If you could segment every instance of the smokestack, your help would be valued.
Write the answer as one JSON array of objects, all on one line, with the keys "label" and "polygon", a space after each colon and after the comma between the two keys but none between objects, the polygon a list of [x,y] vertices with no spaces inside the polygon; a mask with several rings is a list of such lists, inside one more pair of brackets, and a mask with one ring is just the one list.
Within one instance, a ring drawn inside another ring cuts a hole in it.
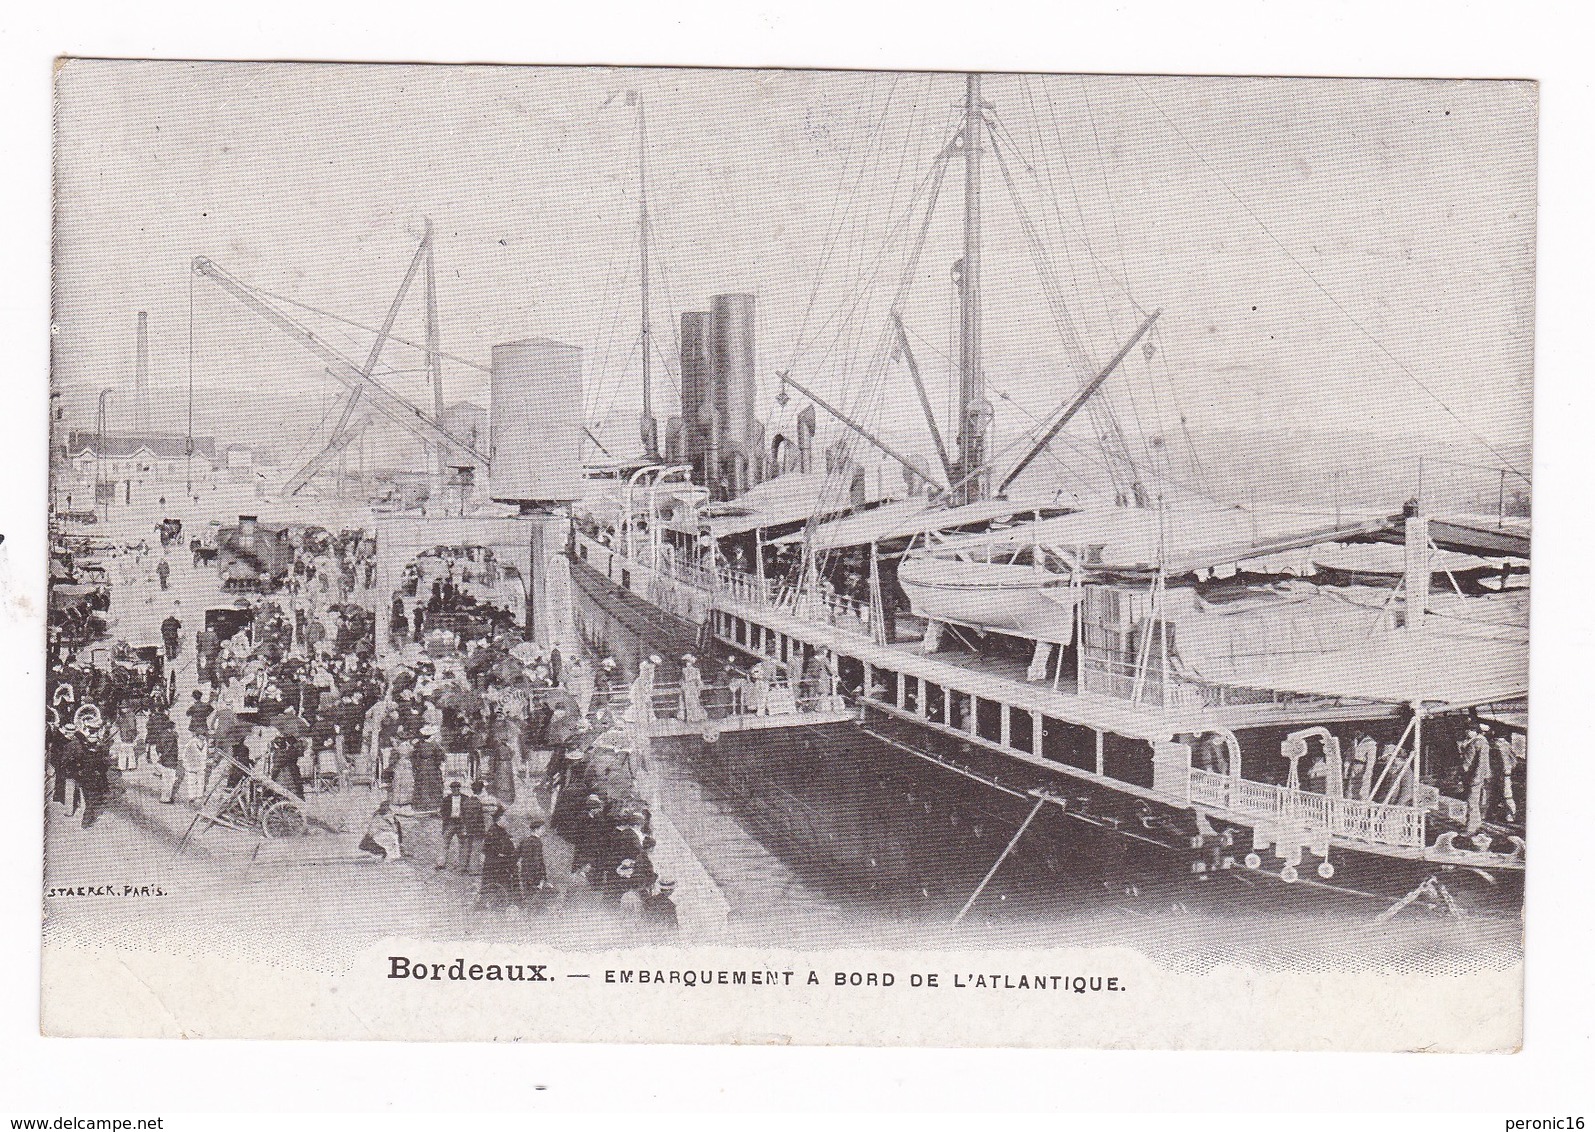
[{"label": "smokestack", "polygon": [[681,320],[680,355],[681,367],[681,412],[685,457],[693,466],[693,480],[702,485],[712,487],[715,479],[710,457],[713,407],[712,316],[708,311],[682,313]]},{"label": "smokestack", "polygon": [[136,431],[140,434],[147,434],[149,430],[148,411],[148,367],[147,312],[139,311],[137,315],[136,357],[134,403],[134,421]]},{"label": "smokestack", "polygon": [[738,494],[750,488],[756,455],[753,446],[756,442],[755,325],[755,296],[748,294],[720,294],[712,298],[712,351],[714,402],[722,420],[721,462],[731,465],[733,493]]}]

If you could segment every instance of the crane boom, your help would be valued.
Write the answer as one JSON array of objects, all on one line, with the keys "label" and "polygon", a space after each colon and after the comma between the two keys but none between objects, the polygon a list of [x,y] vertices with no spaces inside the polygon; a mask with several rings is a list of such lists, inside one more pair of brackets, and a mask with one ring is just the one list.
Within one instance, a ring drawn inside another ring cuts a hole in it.
[{"label": "crane boom", "polygon": [[285,484],[285,493],[289,495],[297,494],[325,467],[336,457],[345,451],[374,422],[374,417],[368,413],[350,426],[345,426]]},{"label": "crane boom", "polygon": [[901,453],[839,409],[820,397],[783,371],[779,376],[784,384],[790,385],[816,405],[823,409],[843,425],[860,436],[889,457],[917,476],[925,478],[927,469],[907,456]]},{"label": "crane boom", "polygon": [[279,328],[325,363],[329,373],[352,393],[360,388],[371,408],[425,442],[444,446],[487,468],[491,466],[490,458],[465,441],[449,432],[419,409],[366,373],[304,325],[255,294],[253,290],[206,257],[198,256],[191,263],[194,273],[212,281],[258,315]]},{"label": "crane boom", "polygon": [[1160,309],[1146,318],[1113,358],[1089,381],[1069,396],[1054,416],[1052,422],[1043,434],[1031,444],[1024,454],[1002,478],[998,490],[1000,496],[1041,452],[1045,450],[1062,430],[1107,380],[1160,316]]}]

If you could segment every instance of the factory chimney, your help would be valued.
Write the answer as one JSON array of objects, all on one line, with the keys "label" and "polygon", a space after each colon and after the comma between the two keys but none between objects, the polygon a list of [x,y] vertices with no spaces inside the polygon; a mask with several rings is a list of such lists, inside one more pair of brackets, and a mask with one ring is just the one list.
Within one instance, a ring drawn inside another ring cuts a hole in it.
[{"label": "factory chimney", "polygon": [[137,318],[134,405],[134,417],[135,431],[142,436],[149,432],[148,407],[148,368],[147,311],[138,311]]}]

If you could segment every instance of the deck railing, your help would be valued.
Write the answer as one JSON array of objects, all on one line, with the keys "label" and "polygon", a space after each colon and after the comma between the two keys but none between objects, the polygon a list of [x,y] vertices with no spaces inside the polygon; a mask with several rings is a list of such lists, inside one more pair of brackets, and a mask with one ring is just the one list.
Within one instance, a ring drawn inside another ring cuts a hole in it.
[{"label": "deck railing", "polygon": [[1417,808],[1327,796],[1193,768],[1189,772],[1191,801],[1248,817],[1264,817],[1296,823],[1307,829],[1378,844],[1421,848],[1424,844],[1423,811]]},{"label": "deck railing", "polygon": [[[745,716],[780,716],[837,710],[837,698],[823,689],[806,688],[801,679],[780,675],[761,683],[749,678],[736,683],[699,686],[697,703],[690,702],[690,694],[680,683],[660,681],[653,685],[647,718],[710,722]],[[630,687],[618,687],[594,697],[594,707],[628,711],[632,708]]]},{"label": "deck railing", "polygon": [[845,596],[782,585],[772,580],[726,566],[708,569],[687,563],[664,560],[652,565],[626,557],[619,551],[586,536],[577,536],[587,563],[618,582],[623,575],[632,590],[669,605],[683,605],[680,601],[671,603],[665,591],[671,586],[684,587],[706,597],[720,596],[743,604],[774,609],[807,619],[823,621],[841,629],[870,637],[869,605]]}]

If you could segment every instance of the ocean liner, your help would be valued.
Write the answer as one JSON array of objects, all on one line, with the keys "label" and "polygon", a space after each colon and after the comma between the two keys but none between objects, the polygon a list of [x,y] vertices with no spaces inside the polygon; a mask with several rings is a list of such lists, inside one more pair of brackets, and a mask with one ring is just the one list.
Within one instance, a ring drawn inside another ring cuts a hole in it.
[{"label": "ocean liner", "polygon": [[[1525,862],[1528,523],[1525,499],[1507,500],[1505,471],[1494,515],[1436,509],[1416,484],[1381,509],[1273,508],[1200,500],[1128,475],[1101,492],[1061,491],[1035,464],[1132,357],[1149,349],[1160,312],[1136,308],[1135,329],[1106,360],[1090,358],[1061,302],[1048,302],[1083,379],[1029,434],[998,451],[982,360],[982,178],[993,165],[1011,191],[1010,138],[971,75],[945,144],[919,188],[925,216],[880,334],[912,382],[936,459],[925,459],[783,371],[779,429],[756,419],[753,295],[727,294],[680,318],[680,412],[658,436],[648,379],[647,196],[642,194],[643,456],[597,479],[575,522],[570,546],[578,632],[629,667],[653,653],[664,659],[654,710],[676,720],[670,750],[716,778],[762,829],[819,869],[962,899],[961,916],[999,872],[1019,870],[1065,885],[1086,877],[1112,881],[1116,863],[1152,861],[1163,876],[1371,898],[1382,909],[1518,908]],[[949,172],[962,172],[961,256],[953,267],[957,314],[955,423],[944,440],[900,305]],[[740,682],[756,664],[793,692],[762,704],[775,727],[737,730],[683,709],[667,675],[685,653],[709,658],[710,685]],[[855,455],[863,448],[902,468],[903,491],[884,491]],[[1021,234],[1044,272],[1046,250],[1033,219],[1016,204]],[[816,437],[823,418],[846,440],[820,451]]]}]

